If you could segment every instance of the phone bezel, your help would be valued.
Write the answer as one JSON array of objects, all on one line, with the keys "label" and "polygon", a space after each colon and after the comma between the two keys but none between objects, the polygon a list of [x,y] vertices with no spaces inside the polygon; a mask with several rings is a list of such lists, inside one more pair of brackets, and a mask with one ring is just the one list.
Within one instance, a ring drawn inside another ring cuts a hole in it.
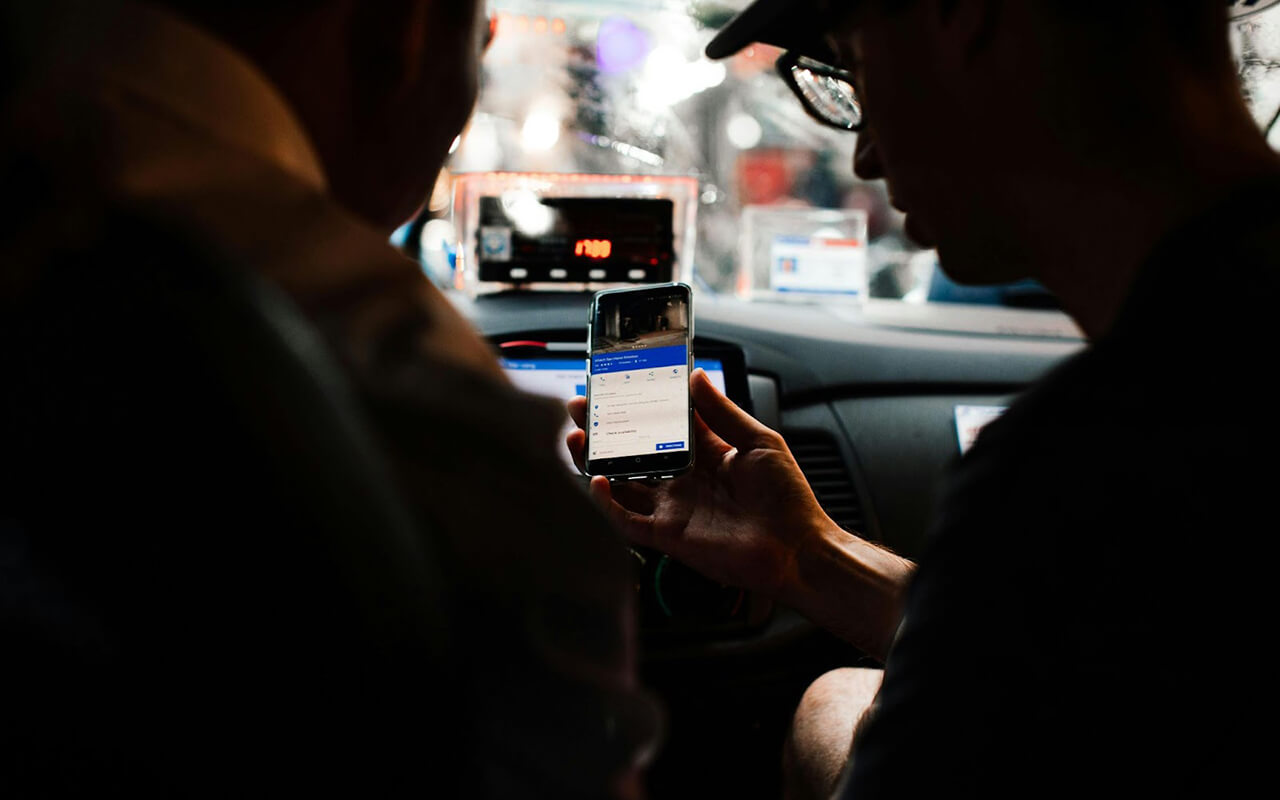
[{"label": "phone bezel", "polygon": [[[613,481],[666,479],[675,477],[691,469],[694,463],[694,414],[692,400],[686,388],[686,400],[688,419],[688,449],[674,452],[590,460],[585,458],[585,474],[592,476],[604,476]],[[682,293],[687,304],[689,321],[686,337],[687,375],[693,371],[695,326],[692,288],[681,281],[598,291],[593,296],[589,307],[586,370],[587,374],[587,408],[591,407],[593,387],[592,359],[595,341],[594,326],[600,299],[611,295],[628,294],[635,295],[652,293],[664,297]],[[587,440],[584,454],[590,452],[591,429],[586,425]]]}]

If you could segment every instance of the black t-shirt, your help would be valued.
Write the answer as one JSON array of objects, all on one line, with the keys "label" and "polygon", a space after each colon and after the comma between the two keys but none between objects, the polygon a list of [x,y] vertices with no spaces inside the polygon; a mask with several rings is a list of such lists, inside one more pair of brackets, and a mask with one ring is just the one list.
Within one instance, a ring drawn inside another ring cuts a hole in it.
[{"label": "black t-shirt", "polygon": [[1266,776],[1270,759],[1256,754],[1270,736],[1274,708],[1270,652],[1276,602],[1270,592],[1280,438],[1274,413],[1275,319],[1280,308],[1280,179],[1259,181],[1167,237],[1145,266],[1112,331],[1041,381],[986,430],[958,465],[907,603],[905,619],[888,662],[876,713],[861,732],[843,794],[852,798],[990,795],[1223,796]]}]

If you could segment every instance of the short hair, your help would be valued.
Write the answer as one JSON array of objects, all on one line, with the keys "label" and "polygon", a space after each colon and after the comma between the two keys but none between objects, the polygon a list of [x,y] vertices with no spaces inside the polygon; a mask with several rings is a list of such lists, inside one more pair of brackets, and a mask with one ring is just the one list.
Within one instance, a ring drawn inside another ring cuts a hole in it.
[{"label": "short hair", "polygon": [[[279,24],[293,16],[301,16],[331,3],[335,0],[220,0],[214,3],[207,0],[149,0],[152,4],[166,8],[194,22],[224,33],[239,32],[254,28],[251,24],[255,19],[269,25]],[[442,12],[447,24],[459,22],[469,15],[473,4],[459,0],[437,0],[435,7]]]},{"label": "short hair", "polygon": [[329,0],[222,0],[216,3],[206,0],[147,0],[153,5],[169,10],[195,25],[215,33],[221,37],[236,40],[255,38],[266,32],[287,24],[291,18],[309,13],[325,5]]},{"label": "short hair", "polygon": [[150,0],[151,4],[162,6],[185,14],[189,13],[202,16],[209,14],[215,10],[226,13],[240,13],[253,12],[277,15],[310,10],[323,5],[330,0],[256,0],[223,0],[217,3],[210,3],[206,0]]}]

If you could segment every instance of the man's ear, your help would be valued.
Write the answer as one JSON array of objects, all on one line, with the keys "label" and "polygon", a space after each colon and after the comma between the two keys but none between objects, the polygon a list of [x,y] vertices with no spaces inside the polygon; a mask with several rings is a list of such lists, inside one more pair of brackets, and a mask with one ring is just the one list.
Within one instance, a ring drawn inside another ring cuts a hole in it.
[{"label": "man's ear", "polygon": [[957,67],[969,64],[985,52],[998,29],[1005,11],[1003,0],[931,0],[933,11],[933,22],[943,36],[938,40],[949,43],[941,56]]}]

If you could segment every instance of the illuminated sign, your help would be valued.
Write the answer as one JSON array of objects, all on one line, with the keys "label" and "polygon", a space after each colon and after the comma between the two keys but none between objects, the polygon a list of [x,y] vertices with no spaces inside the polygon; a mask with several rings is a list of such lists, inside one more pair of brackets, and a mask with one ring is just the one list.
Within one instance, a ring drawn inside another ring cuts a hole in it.
[{"label": "illuminated sign", "polygon": [[575,255],[581,257],[585,257],[593,259],[605,259],[610,257],[613,248],[613,244],[611,240],[603,239],[585,239],[576,241],[575,250]]},{"label": "illuminated sign", "polygon": [[673,228],[675,203],[669,198],[605,197],[582,195],[539,197],[531,190],[505,189],[478,197],[474,203],[479,216],[467,235],[475,245],[465,253],[478,259],[478,275],[483,282],[558,283],[663,283],[674,278]]}]

